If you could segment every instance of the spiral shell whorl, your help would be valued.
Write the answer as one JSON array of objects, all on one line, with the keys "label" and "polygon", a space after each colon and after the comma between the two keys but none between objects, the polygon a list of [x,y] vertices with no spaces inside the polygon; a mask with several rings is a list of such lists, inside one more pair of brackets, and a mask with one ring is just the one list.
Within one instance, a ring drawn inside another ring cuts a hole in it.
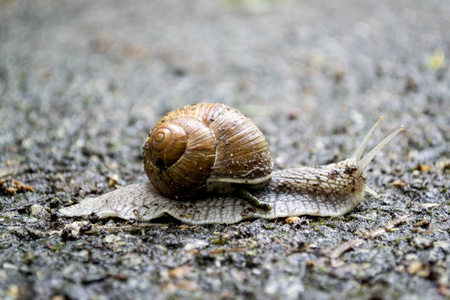
[{"label": "spiral shell whorl", "polygon": [[165,168],[169,167],[179,160],[186,150],[187,142],[187,135],[184,129],[176,124],[171,124],[167,122],[163,122],[160,127],[156,127],[150,134],[146,142],[150,145],[151,151],[152,149],[150,159],[153,164],[162,167],[160,168]]},{"label": "spiral shell whorl", "polygon": [[[161,193],[172,198],[185,197],[189,197],[196,194],[199,190],[204,188],[206,181],[210,174],[215,160],[215,144],[210,129],[202,121],[190,116],[180,115],[174,116],[168,115],[157,123],[151,132],[144,146],[144,168],[150,181]],[[164,135],[167,140],[161,137]],[[175,138],[180,138],[180,142]]]}]

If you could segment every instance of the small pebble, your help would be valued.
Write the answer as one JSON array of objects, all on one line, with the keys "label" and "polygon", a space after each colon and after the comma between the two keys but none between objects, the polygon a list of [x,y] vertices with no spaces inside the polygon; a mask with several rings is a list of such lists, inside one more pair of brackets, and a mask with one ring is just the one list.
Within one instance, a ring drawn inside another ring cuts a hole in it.
[{"label": "small pebble", "polygon": [[35,204],[30,207],[30,215],[34,217],[38,217],[41,213],[45,211],[43,206],[42,206],[38,204]]},{"label": "small pebble", "polygon": [[414,238],[414,242],[417,247],[421,249],[427,248],[431,246],[432,241],[426,238],[422,237],[419,236],[419,237]]},{"label": "small pebble", "polygon": [[193,272],[194,270],[195,269],[191,266],[182,266],[172,269],[169,271],[169,275],[171,278],[175,278],[179,279],[183,278],[188,274]]},{"label": "small pebble", "polygon": [[407,271],[410,275],[414,275],[415,274],[421,270],[422,270],[422,263],[417,261],[414,261],[408,266]]},{"label": "small pebble", "polygon": [[119,176],[116,174],[111,174],[107,177],[109,178],[108,187],[114,187],[117,183],[119,179]]},{"label": "small pebble", "polygon": [[285,220],[286,223],[291,224],[295,224],[301,222],[302,219],[300,217],[296,216],[289,216],[291,217],[287,217]]}]

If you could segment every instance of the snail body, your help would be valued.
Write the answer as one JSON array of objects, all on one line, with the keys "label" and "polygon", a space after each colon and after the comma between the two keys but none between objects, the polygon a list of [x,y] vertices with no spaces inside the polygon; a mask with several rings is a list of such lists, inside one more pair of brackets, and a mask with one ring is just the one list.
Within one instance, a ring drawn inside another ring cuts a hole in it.
[{"label": "snail body", "polygon": [[[202,182],[197,190],[187,198],[182,200],[176,199],[177,195],[164,195],[159,192],[158,179],[156,184],[144,183],[130,185],[95,198],[87,199],[78,204],[60,210],[61,214],[67,216],[82,216],[96,213],[100,218],[115,217],[145,221],[157,218],[168,214],[186,223],[195,224],[228,223],[235,223],[244,219],[255,218],[273,218],[303,215],[326,216],[340,216],[350,211],[362,201],[365,191],[377,196],[376,192],[369,188],[362,173],[376,155],[399,132],[404,129],[403,125],[390,134],[361,159],[363,153],[372,135],[384,118],[380,118],[367,135],[351,157],[335,164],[317,167],[307,167],[271,171],[270,153],[262,155],[267,164],[265,173],[249,184],[246,179],[233,174],[229,177],[220,175],[213,185],[212,193],[202,193],[207,190],[208,180]],[[256,187],[252,192],[251,196],[271,206],[271,210],[265,210],[251,203],[239,194],[227,192],[234,189],[235,183],[242,184],[247,188]],[[194,113],[203,116],[207,116],[205,120],[210,120],[211,116],[218,116],[211,112],[218,108],[212,104],[199,104],[207,107],[208,112]],[[149,159],[149,155],[145,153],[147,146],[153,138],[151,132],[144,148],[144,160]],[[171,161],[161,154],[156,160],[161,165],[163,160]],[[176,111],[192,110],[191,105]],[[179,190],[185,193],[186,186],[182,185]],[[241,153],[250,152],[252,148],[248,148]],[[230,127],[243,127],[237,124]],[[217,191],[226,193],[214,193]],[[226,145],[226,141],[221,141]],[[196,167],[195,163],[192,168]]]}]

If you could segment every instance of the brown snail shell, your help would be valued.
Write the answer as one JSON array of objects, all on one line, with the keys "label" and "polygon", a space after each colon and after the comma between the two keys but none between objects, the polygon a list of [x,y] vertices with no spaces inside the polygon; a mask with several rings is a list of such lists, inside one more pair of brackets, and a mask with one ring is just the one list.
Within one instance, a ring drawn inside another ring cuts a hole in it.
[{"label": "brown snail shell", "polygon": [[186,106],[166,114],[155,126],[151,131],[143,148],[144,168],[149,179],[157,190],[162,194],[172,198],[186,198],[196,196],[206,192],[231,193],[239,186],[248,189],[255,189],[264,186],[272,177],[272,163],[268,145],[264,135],[250,119],[237,110],[222,104],[201,103]]}]

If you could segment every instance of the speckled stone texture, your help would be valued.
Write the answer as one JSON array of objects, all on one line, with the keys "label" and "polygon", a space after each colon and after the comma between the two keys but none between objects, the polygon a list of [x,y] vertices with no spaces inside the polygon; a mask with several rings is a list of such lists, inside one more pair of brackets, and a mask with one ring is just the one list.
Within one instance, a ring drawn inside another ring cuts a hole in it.
[{"label": "speckled stone texture", "polygon": [[[450,297],[450,202],[449,175],[450,123],[449,112],[450,2],[433,0],[302,1],[232,0],[106,1],[0,0],[0,299],[147,299],[150,295],[158,299],[443,299]],[[256,219],[231,225],[187,225],[167,216],[149,223],[112,218],[100,221],[96,216],[65,218],[57,212],[62,208],[111,191],[118,187],[147,181],[140,154],[148,132],[164,113],[184,105],[203,101],[221,102],[246,113],[266,136],[277,169],[330,164],[348,157],[380,115],[386,119],[369,144],[369,149],[402,123],[406,129],[376,157],[366,171],[368,185],[380,195],[380,199],[368,198],[352,211],[339,218],[306,217],[293,221]]]}]

